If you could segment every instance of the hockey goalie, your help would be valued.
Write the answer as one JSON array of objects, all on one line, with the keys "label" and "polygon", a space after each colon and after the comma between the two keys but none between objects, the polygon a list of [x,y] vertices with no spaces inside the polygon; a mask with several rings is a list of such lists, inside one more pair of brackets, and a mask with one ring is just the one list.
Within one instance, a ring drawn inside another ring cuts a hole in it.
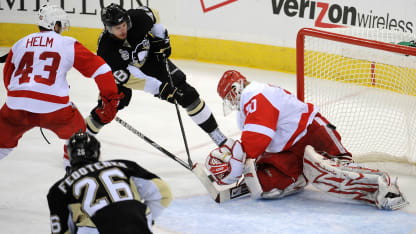
[{"label": "hockey goalie", "polygon": [[228,185],[242,181],[246,184],[253,199],[272,199],[281,198],[300,191],[309,183],[321,190],[338,197],[373,205],[381,209],[394,210],[404,207],[409,203],[400,191],[396,180],[392,181],[388,173],[377,170],[361,167],[353,162],[351,153],[342,145],[340,136],[335,127],[323,116],[319,113],[319,109],[312,104],[299,101],[295,96],[282,88],[247,80],[242,74],[234,70],[230,70],[225,72],[218,84],[218,92],[223,101],[224,113],[237,110],[237,123],[242,131],[240,141],[229,140],[222,146],[212,151],[204,164],[218,185]]}]

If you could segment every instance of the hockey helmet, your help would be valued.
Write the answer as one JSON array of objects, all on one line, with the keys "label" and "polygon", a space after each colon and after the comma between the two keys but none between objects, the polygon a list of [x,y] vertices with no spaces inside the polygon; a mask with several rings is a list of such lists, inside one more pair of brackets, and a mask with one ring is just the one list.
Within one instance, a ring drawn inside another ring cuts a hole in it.
[{"label": "hockey helmet", "polygon": [[107,30],[111,32],[111,27],[114,26],[118,25],[124,22],[128,23],[127,24],[127,28],[130,29],[132,24],[131,23],[130,17],[125,9],[123,9],[120,5],[113,3],[112,3],[106,7],[102,8],[101,13],[101,20]]},{"label": "hockey helmet", "polygon": [[92,135],[87,133],[82,132],[78,132],[71,137],[67,146],[67,149],[71,166],[81,165],[91,163],[98,162],[100,155],[100,144],[98,140]]},{"label": "hockey helmet", "polygon": [[68,31],[70,26],[70,22],[67,14],[63,9],[56,5],[48,5],[46,4],[41,7],[38,12],[38,20],[37,25],[44,28],[51,30],[54,30],[55,24],[59,23],[62,28],[62,30],[64,30]]},{"label": "hockey helmet", "polygon": [[247,80],[241,73],[235,70],[227,70],[222,76],[219,82],[217,87],[217,91],[219,95],[223,100],[223,107],[224,115],[228,115],[231,111],[239,109],[239,103],[241,96],[242,91],[244,88],[244,84]]}]

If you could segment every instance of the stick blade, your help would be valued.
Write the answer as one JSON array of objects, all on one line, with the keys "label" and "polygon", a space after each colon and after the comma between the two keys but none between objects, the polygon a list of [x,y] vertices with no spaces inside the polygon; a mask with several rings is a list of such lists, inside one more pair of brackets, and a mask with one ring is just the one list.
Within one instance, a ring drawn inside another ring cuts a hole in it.
[{"label": "stick blade", "polygon": [[219,196],[219,192],[215,187],[214,182],[215,184],[214,180],[211,175],[207,175],[207,174],[204,169],[200,164],[196,163],[195,163],[192,169],[192,171],[200,181],[205,188],[208,192],[213,200],[214,200],[218,203],[220,202],[218,196]]},{"label": "stick blade", "polygon": [[212,176],[207,174],[203,166],[197,163],[195,163],[193,167],[192,171],[197,177],[203,185],[210,195],[213,200],[218,203],[222,203],[249,194],[248,186],[243,182],[240,184],[231,187],[229,186],[221,190],[217,189],[215,184],[215,180]]}]

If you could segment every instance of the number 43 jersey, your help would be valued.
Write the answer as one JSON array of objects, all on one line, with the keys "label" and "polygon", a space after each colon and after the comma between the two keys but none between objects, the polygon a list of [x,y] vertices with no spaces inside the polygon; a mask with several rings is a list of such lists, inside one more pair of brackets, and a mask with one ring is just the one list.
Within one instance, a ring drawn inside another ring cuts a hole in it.
[{"label": "number 43 jersey", "polygon": [[60,35],[52,31],[43,31],[31,34],[21,39],[12,46],[4,68],[4,83],[8,93],[6,102],[9,108],[24,110],[36,113],[49,113],[70,105],[68,93],[69,93],[69,86],[66,79],[67,72],[73,67],[85,76],[90,77],[94,79],[111,71],[110,67],[105,63],[103,59],[94,54],[73,38]]},{"label": "number 43 jersey", "polygon": [[169,187],[157,176],[141,167],[134,162],[126,160],[112,160],[108,161],[101,161],[73,169],[71,172],[57,182],[51,187],[47,196],[50,211],[51,225],[51,233],[82,233],[82,230],[96,229],[101,233],[151,233],[151,222],[162,213],[161,212],[171,203],[171,193]]}]

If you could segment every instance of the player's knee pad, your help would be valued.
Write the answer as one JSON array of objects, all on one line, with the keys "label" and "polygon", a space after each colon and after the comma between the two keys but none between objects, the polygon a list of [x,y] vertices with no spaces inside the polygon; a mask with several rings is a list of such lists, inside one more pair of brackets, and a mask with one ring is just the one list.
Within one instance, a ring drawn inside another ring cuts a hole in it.
[{"label": "player's knee pad", "polygon": [[176,99],[177,101],[183,108],[188,109],[189,106],[193,103],[199,99],[199,94],[196,89],[185,82],[182,85],[178,86],[177,85],[178,91],[182,93],[182,95]]}]

